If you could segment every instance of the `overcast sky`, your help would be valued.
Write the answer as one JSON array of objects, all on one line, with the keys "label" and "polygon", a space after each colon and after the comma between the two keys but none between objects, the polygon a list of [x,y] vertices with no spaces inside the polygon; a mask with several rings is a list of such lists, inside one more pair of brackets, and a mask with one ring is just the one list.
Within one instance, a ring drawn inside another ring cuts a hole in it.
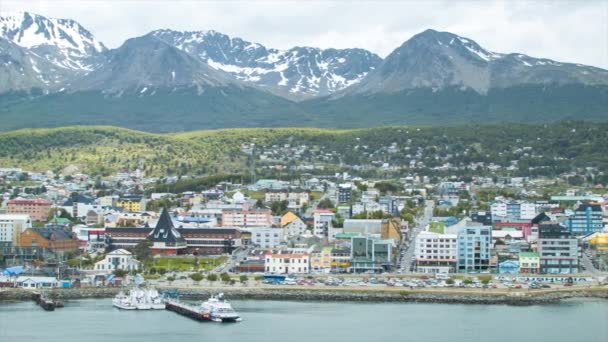
[{"label": "overcast sky", "polygon": [[144,1],[108,0],[104,1],[12,0],[0,0],[0,11],[15,10],[28,11],[51,17],[74,19],[90,31],[109,48],[117,47],[128,38],[145,34],[154,29],[167,28],[178,30],[214,30],[271,47],[283,49],[295,46],[306,46],[343,48],[354,47],[365,48],[384,57],[413,35],[428,28],[455,33],[473,39],[486,49],[498,52],[516,52],[563,61],[593,65],[608,69],[608,0],[552,1],[433,1],[299,1],[295,2],[245,1]]}]

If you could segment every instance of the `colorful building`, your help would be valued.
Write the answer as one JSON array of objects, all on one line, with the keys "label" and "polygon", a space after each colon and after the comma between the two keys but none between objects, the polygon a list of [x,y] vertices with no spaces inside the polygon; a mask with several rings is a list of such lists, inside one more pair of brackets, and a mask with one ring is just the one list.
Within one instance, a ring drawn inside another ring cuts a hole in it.
[{"label": "colorful building", "polygon": [[538,274],[540,270],[540,257],[538,253],[534,252],[519,252],[519,264],[520,268],[518,272],[526,274]]},{"label": "colorful building", "polygon": [[7,202],[7,214],[16,214],[29,215],[32,221],[47,221],[49,214],[51,210],[51,202],[43,199],[14,199]]}]

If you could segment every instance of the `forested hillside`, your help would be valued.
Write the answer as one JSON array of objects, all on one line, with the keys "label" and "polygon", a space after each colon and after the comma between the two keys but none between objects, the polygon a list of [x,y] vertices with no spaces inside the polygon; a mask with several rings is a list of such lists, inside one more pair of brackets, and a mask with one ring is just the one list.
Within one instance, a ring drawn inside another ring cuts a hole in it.
[{"label": "forested hillside", "polygon": [[608,169],[608,123],[563,122],[543,125],[506,124],[488,125],[466,125],[451,127],[412,127],[402,126],[348,130],[333,130],[298,128],[230,129],[167,134],[154,134],[112,127],[101,126],[19,130],[0,134],[0,167],[22,167],[29,170],[60,170],[68,166],[75,166],[79,171],[100,175],[108,175],[120,170],[142,169],[148,175],[180,175],[249,174],[253,167],[260,170],[281,165],[288,170],[318,170],[312,167],[322,165],[324,170],[367,170],[392,167],[392,171],[406,173],[413,171],[423,174],[446,172],[482,174],[553,175],[578,169],[592,168],[600,173]]}]

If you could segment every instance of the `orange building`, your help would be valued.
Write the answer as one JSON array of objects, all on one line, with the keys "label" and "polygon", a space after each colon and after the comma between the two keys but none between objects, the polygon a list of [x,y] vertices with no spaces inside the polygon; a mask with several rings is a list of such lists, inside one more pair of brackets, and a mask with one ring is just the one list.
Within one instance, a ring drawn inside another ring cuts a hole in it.
[{"label": "orange building", "polygon": [[47,219],[51,210],[51,203],[43,199],[13,199],[8,202],[7,207],[7,214],[22,214],[29,215],[33,221],[47,221]]},{"label": "orange building", "polygon": [[21,234],[20,243],[20,247],[40,247],[49,249],[54,252],[64,251],[62,252],[70,251],[74,251],[78,250],[80,244],[78,239],[74,238],[71,233],[67,232],[62,228],[28,228]]}]

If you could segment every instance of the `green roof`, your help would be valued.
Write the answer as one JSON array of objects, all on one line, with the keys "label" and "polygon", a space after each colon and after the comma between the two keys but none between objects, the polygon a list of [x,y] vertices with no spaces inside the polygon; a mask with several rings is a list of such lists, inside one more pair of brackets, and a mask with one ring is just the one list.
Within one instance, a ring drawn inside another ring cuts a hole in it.
[{"label": "green roof", "polygon": [[339,233],[334,236],[338,239],[347,239],[353,237],[355,237],[361,235],[360,233],[354,232],[351,232],[347,233]]},{"label": "green roof", "polygon": [[539,253],[533,252],[520,252],[519,255],[520,258],[537,258],[539,257]]}]

